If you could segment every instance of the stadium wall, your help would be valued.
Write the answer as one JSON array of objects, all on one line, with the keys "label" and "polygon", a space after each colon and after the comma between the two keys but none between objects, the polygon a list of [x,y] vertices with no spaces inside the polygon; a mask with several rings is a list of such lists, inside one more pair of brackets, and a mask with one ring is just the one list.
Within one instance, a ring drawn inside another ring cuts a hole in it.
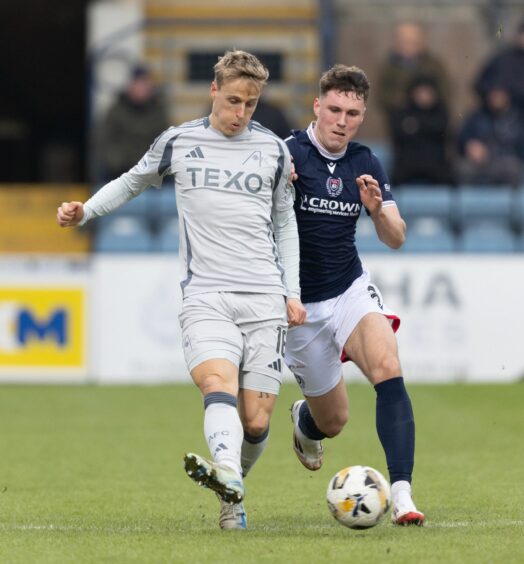
[{"label": "stadium wall", "polygon": [[[11,382],[51,382],[144,383],[189,381],[182,353],[178,313],[181,303],[178,259],[170,255],[132,255],[71,256],[0,257],[0,380]],[[399,256],[392,253],[371,256],[365,261],[388,306],[398,312],[402,319],[398,339],[404,372],[410,380],[423,382],[480,381],[503,382],[516,380],[524,376],[524,357],[520,352],[521,328],[524,308],[519,289],[524,287],[524,271],[521,258],[508,256],[435,255]],[[349,380],[363,378],[351,364],[344,369]]]}]

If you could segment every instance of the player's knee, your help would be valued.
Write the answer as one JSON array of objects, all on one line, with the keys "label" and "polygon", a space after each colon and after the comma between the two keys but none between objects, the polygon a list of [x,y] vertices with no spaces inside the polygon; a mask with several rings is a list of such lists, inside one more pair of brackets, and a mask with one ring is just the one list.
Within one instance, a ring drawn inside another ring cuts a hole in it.
[{"label": "player's knee", "polygon": [[257,419],[258,420],[244,423],[244,429],[245,433],[252,437],[261,437],[266,431],[269,425],[269,421],[264,422],[264,421]]},{"label": "player's knee", "polygon": [[381,359],[379,363],[373,368],[372,375],[372,380],[375,384],[401,375],[401,369],[399,360],[397,356],[393,355],[388,355]]}]

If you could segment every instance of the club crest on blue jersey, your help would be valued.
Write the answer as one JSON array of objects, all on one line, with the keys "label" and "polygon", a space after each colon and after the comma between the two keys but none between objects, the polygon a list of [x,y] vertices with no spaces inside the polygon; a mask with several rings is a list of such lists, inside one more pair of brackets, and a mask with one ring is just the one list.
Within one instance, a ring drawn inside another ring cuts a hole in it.
[{"label": "club crest on blue jersey", "polygon": [[329,176],[326,182],[326,187],[328,194],[332,197],[336,197],[340,195],[342,191],[343,187],[343,183],[340,177],[334,178],[336,177]]}]

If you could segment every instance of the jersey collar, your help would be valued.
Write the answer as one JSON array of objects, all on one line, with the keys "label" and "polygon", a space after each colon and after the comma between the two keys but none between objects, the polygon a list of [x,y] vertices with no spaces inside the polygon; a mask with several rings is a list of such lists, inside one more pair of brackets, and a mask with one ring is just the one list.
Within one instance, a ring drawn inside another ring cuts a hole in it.
[{"label": "jersey collar", "polygon": [[317,139],[315,133],[315,122],[311,122],[306,131],[307,134],[310,141],[315,147],[323,157],[329,160],[334,161],[341,159],[346,154],[347,148],[343,151],[339,153],[332,153],[326,150],[320,143]]}]

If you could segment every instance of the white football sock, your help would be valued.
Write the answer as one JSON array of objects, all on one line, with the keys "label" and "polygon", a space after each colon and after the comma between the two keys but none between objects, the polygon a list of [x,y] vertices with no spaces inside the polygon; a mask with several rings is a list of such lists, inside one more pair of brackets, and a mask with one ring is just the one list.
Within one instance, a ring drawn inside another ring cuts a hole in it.
[{"label": "white football sock", "polygon": [[240,458],[244,432],[240,418],[236,408],[225,403],[212,403],[205,409],[204,422],[204,431],[208,446],[214,461],[218,463],[223,464],[231,468],[241,476],[241,469]]}]

